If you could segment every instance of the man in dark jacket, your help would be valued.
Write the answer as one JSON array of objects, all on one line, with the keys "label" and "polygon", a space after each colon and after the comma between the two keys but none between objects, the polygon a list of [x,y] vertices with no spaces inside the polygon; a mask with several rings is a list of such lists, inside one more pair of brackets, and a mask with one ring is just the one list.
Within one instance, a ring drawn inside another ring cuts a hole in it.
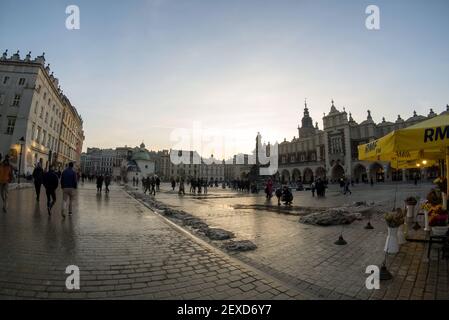
[{"label": "man in dark jacket", "polygon": [[32,174],[34,182],[35,189],[36,195],[36,199],[38,203],[40,199],[40,196],[41,186],[43,182],[43,178],[44,172],[43,170],[40,162],[38,162]]},{"label": "man in dark jacket", "polygon": [[43,184],[46,190],[48,215],[51,215],[51,210],[54,205],[56,202],[56,195],[55,191],[58,187],[59,181],[57,174],[54,171],[52,166],[50,166],[49,171],[44,174],[43,177]]},{"label": "man in dark jacket", "polygon": [[72,210],[72,204],[74,200],[75,195],[75,191],[77,187],[77,177],[76,173],[73,168],[74,165],[73,162],[70,162],[67,168],[62,172],[61,177],[61,187],[63,191],[63,200],[64,202],[62,208],[61,214],[64,218],[65,216],[64,212],[67,201],[68,201],[68,205],[69,215],[72,215],[73,211]]},{"label": "man in dark jacket", "polygon": [[110,189],[109,191],[109,186],[111,183],[111,177],[107,174],[104,179],[105,187],[106,191],[105,189],[106,193],[109,193]]}]

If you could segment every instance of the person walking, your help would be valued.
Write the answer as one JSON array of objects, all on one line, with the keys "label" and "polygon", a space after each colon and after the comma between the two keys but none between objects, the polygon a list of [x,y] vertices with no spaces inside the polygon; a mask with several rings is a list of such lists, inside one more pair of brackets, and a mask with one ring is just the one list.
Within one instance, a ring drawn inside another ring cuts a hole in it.
[{"label": "person walking", "polygon": [[[0,192],[3,204],[3,212],[6,213],[7,211],[8,197],[8,193],[9,183],[11,183],[13,179],[13,169],[9,162],[9,157],[10,156],[6,155],[4,160],[2,161],[0,165]],[[0,162],[1,160],[1,155],[0,157]]]},{"label": "person walking", "polygon": [[155,180],[156,184],[156,191],[158,192],[160,191],[160,187],[161,181],[159,177],[157,175]]},{"label": "person walking", "polygon": [[172,179],[171,181],[172,191],[175,191],[176,186],[176,182],[175,179]]},{"label": "person walking", "polygon": [[265,189],[266,197],[267,200],[271,200],[272,196],[273,188],[273,183],[271,179],[271,178],[267,181]]},{"label": "person walking", "polygon": [[151,176],[150,183],[151,188],[150,191],[150,195],[154,195],[155,197],[156,193],[156,188],[155,190],[156,181],[154,175],[152,178]]},{"label": "person walking", "polygon": [[65,207],[68,206],[69,215],[73,215],[73,204],[75,195],[75,191],[77,188],[77,177],[76,173],[73,168],[74,165],[73,162],[70,162],[67,168],[62,172],[61,177],[61,187],[63,191],[63,204],[61,212],[61,216],[65,218]]},{"label": "person walking", "polygon": [[104,181],[105,185],[105,192],[108,193],[109,193],[110,189],[109,191],[109,186],[111,183],[111,177],[107,174],[105,177]]},{"label": "person walking", "polygon": [[208,193],[208,185],[207,180],[208,179],[204,180],[203,187],[203,193],[206,194]]},{"label": "person walking", "polygon": [[278,200],[278,206],[280,206],[281,205],[282,191],[281,187],[280,187],[276,189],[275,194]]},{"label": "person walking", "polygon": [[178,194],[182,195],[181,194],[185,195],[184,179],[182,177],[179,184],[179,190]]},{"label": "person walking", "polygon": [[312,196],[315,197],[316,185],[316,184],[314,180],[311,184],[311,188]]},{"label": "person walking", "polygon": [[145,195],[148,190],[149,192],[149,183],[150,185],[149,180],[150,179],[148,176],[147,178],[143,178],[144,193]]},{"label": "person walking", "polygon": [[102,175],[97,175],[96,183],[97,189],[97,193],[101,193],[102,192],[102,188],[104,179]]},{"label": "person walking", "polygon": [[42,168],[42,166],[40,162],[39,161],[33,171],[32,175],[34,182],[35,189],[36,195],[36,201],[39,202],[40,200],[40,195],[41,187],[43,182],[43,178],[44,172]]},{"label": "person walking", "polygon": [[349,191],[349,194],[352,194],[351,190],[349,189],[350,181],[347,179],[346,178],[344,190],[344,195],[346,195]]},{"label": "person walking", "polygon": [[53,207],[56,202],[56,192],[55,192],[58,187],[59,181],[57,174],[53,171],[53,166],[50,166],[49,170],[43,175],[43,184],[46,190],[47,204],[48,215],[51,216],[51,211]]}]

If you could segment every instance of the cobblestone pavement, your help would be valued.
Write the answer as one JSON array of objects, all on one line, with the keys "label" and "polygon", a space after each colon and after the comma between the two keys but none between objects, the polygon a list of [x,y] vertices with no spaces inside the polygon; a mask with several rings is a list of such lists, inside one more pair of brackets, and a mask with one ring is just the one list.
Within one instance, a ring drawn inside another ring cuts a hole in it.
[{"label": "cobblestone pavement", "polygon": [[[367,290],[365,284],[366,277],[365,270],[368,265],[381,265],[385,256],[383,250],[386,237],[386,225],[381,214],[373,215],[371,219],[374,230],[364,230],[367,220],[357,221],[348,226],[319,227],[300,224],[297,217],[266,210],[248,208],[236,209],[235,205],[267,204],[262,194],[257,196],[245,194],[232,195],[233,191],[210,187],[208,196],[191,196],[179,197],[164,186],[163,191],[157,195],[157,199],[175,208],[181,209],[202,219],[212,227],[219,227],[235,233],[237,239],[253,241],[258,247],[255,251],[234,254],[237,258],[278,278],[293,284],[299,289],[322,298],[353,299],[448,299],[448,269],[447,260],[437,260],[436,250],[432,250],[431,260],[427,261],[427,246],[423,243],[409,242],[402,245],[400,253],[388,257],[387,264],[394,276],[393,280],[382,282],[380,290],[372,291]],[[396,186],[392,185],[377,185],[373,187],[361,185],[354,187],[352,196],[344,196],[340,194],[337,187],[331,186],[326,199],[318,200],[312,197],[310,192],[295,192],[295,205],[329,207],[344,205],[357,201],[374,201],[392,209]],[[424,196],[431,186],[429,183],[416,186],[410,185],[400,185],[397,193],[398,205],[409,195]],[[348,244],[344,246],[338,246],[334,244],[341,232]]]},{"label": "cobblestone pavement", "polygon": [[[10,204],[8,213],[0,213],[0,299],[57,299],[90,298],[94,299],[115,298],[171,299],[306,299],[311,297],[229,256],[190,236],[151,211],[119,188],[114,187],[109,195],[97,195],[93,185],[87,184],[79,189],[73,216],[62,219],[60,214],[61,194],[58,194],[58,203],[50,219],[47,215],[43,193],[40,205],[36,204],[33,188],[10,192]],[[77,291],[68,291],[65,287],[66,276],[65,269],[69,264],[80,267],[81,289]]]}]

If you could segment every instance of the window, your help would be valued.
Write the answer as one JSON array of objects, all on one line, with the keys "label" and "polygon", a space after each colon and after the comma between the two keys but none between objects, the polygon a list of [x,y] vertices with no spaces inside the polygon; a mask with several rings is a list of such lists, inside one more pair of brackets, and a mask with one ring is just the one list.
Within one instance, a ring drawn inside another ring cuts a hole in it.
[{"label": "window", "polygon": [[46,112],[45,117],[45,123],[48,123],[48,112]]},{"label": "window", "polygon": [[334,154],[341,153],[343,152],[342,143],[341,137],[332,137],[330,143],[331,141],[331,153]]},{"label": "window", "polygon": [[44,109],[43,105],[41,108],[40,114],[40,118],[43,119]]},{"label": "window", "polygon": [[3,84],[7,84],[10,78],[9,76],[5,76],[3,80]]},{"label": "window", "polygon": [[38,85],[36,89],[37,93],[40,93],[41,89],[41,85]]},{"label": "window", "polygon": [[38,105],[38,101],[36,101],[34,111],[35,114],[37,114]]},{"label": "window", "polygon": [[42,131],[41,127],[38,126],[37,133],[36,142],[39,143],[41,142],[41,129]]},{"label": "window", "polygon": [[34,140],[35,136],[35,123],[32,124],[31,136],[31,140]]},{"label": "window", "polygon": [[48,105],[52,104],[51,103],[51,99],[49,97],[48,101]]},{"label": "window", "polygon": [[11,135],[13,134],[16,121],[16,118],[14,117],[9,117],[8,119],[8,123],[7,127],[6,134]]},{"label": "window", "polygon": [[43,130],[43,135],[41,143],[43,145],[47,144],[46,143],[47,134],[46,130]]},{"label": "window", "polygon": [[3,105],[4,103],[5,98],[5,94],[0,94],[0,105]]},{"label": "window", "polygon": [[20,78],[19,81],[19,86],[24,86],[25,85],[26,79],[24,78]]},{"label": "window", "polygon": [[44,101],[45,100],[47,96],[47,95],[46,91],[43,96]]},{"label": "window", "polygon": [[19,106],[21,95],[17,94],[14,97],[13,101],[12,106]]}]

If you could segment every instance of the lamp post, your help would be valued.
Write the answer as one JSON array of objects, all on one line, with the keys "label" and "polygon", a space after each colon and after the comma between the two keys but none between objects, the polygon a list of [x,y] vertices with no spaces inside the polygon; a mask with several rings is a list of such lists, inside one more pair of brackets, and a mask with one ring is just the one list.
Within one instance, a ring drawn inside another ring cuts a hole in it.
[{"label": "lamp post", "polygon": [[24,137],[21,137],[19,140],[20,148],[19,161],[18,178],[18,184],[20,184],[21,171],[22,159],[23,147],[25,143],[25,141]]},{"label": "lamp post", "polygon": [[49,150],[49,158],[47,171],[51,166],[52,164],[52,158],[53,154],[52,150]]}]

